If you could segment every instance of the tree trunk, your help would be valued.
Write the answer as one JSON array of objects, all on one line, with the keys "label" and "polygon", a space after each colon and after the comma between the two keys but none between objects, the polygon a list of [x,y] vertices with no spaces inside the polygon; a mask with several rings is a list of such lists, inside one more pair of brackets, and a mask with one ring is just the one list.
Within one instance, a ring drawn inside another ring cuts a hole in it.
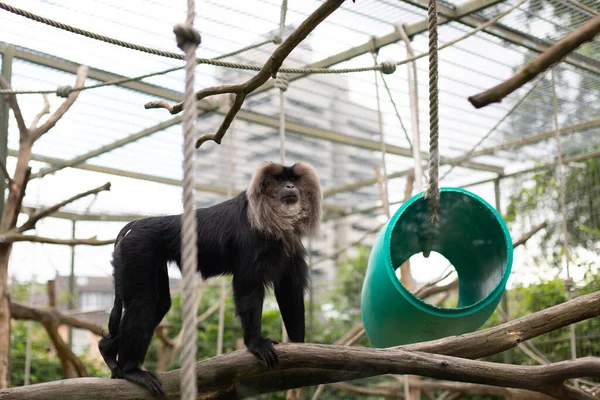
[{"label": "tree trunk", "polygon": [[9,362],[10,350],[11,320],[10,313],[10,306],[8,284],[8,263],[12,246],[9,244],[0,245],[0,388],[7,388],[10,383],[10,366]]}]

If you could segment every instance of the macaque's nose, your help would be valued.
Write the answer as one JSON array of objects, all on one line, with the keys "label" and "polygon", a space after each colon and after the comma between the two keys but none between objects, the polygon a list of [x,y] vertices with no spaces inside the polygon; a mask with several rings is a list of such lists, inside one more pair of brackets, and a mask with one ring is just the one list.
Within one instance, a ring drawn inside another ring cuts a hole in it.
[{"label": "macaque's nose", "polygon": [[288,189],[294,189],[295,186],[292,184],[287,184],[286,187]]}]

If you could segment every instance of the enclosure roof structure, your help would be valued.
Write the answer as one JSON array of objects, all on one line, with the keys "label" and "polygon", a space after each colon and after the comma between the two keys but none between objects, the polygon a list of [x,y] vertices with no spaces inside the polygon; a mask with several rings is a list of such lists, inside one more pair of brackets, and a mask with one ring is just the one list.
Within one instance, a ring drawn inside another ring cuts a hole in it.
[{"label": "enclosure roof structure", "polygon": [[[529,0],[497,22],[466,39],[440,51],[440,139],[443,176],[451,163],[467,155],[440,183],[444,186],[465,186],[556,160],[550,73],[534,86],[532,81],[500,102],[476,111],[466,98],[499,83],[528,61],[600,12],[600,4],[593,0]],[[57,169],[56,177],[69,176],[74,170],[113,175],[177,187],[181,181],[181,118],[162,110],[146,110],[142,105],[151,100],[181,101],[183,88],[183,70],[83,92],[68,116],[34,148],[37,167]],[[88,84],[141,75],[183,65],[182,61],[151,55],[80,36],[1,10],[0,47],[3,62],[12,58],[12,85],[14,89],[51,89],[72,83],[78,64],[90,66]],[[397,28],[401,26],[410,38],[416,55],[427,51],[427,0],[359,0],[344,3],[295,49],[282,66],[306,66],[324,68],[349,68],[373,65],[372,49],[378,50],[377,59],[401,61],[407,58],[407,48]],[[374,71],[339,75],[290,75],[289,87],[310,104],[290,100],[286,106],[301,114],[304,107],[325,110],[333,92],[343,101],[366,110],[362,137],[344,122],[353,112],[350,106],[323,115],[319,123],[290,117],[287,121],[287,138],[308,145],[366,149],[379,161],[379,139]],[[89,31],[179,54],[171,29],[185,14],[184,2],[93,0],[78,1],[8,0],[7,4]],[[596,153],[600,135],[600,107],[590,103],[600,94],[600,38],[596,38],[564,59],[557,68],[558,109],[565,156],[580,159]],[[200,3],[195,25],[203,37],[197,56],[213,58],[273,37],[279,31],[279,0],[208,0]],[[237,165],[233,182],[236,190],[243,189],[258,154],[271,155],[260,146],[278,146],[279,113],[267,104],[277,90],[270,81],[250,96],[238,115],[234,129],[255,139],[232,143]],[[387,172],[394,178],[400,178],[414,166],[409,138],[412,128],[407,65],[399,65],[394,73],[385,77],[400,120],[385,89],[379,91],[386,144]],[[441,46],[515,6],[518,0],[439,0]],[[376,184],[375,172],[368,170],[351,177],[336,178],[334,161],[323,158],[316,167],[323,178],[328,212],[342,213],[358,208],[346,193]],[[226,167],[225,149],[209,142],[198,151],[198,160],[212,153],[211,168],[198,164],[196,189],[206,193],[208,203],[224,199],[228,188],[222,177]],[[416,61],[420,142],[424,166],[428,158],[428,77],[427,56]],[[197,69],[197,89],[220,83],[239,83],[254,73],[201,64]],[[226,112],[218,98],[199,102],[198,134],[216,130]],[[319,0],[289,2],[286,23],[288,34],[320,5]],[[272,42],[234,57],[237,62],[262,65],[276,47]],[[20,95],[26,117],[35,115],[43,102],[40,95]],[[11,119],[8,138],[9,156],[14,156],[19,143],[15,125]],[[404,186],[402,179],[390,179],[391,200],[401,199]],[[152,212],[133,200],[119,212],[137,215]],[[101,214],[112,208],[108,199],[94,204],[88,212]],[[178,204],[178,191],[171,195]],[[60,99],[50,99],[55,106]]]}]

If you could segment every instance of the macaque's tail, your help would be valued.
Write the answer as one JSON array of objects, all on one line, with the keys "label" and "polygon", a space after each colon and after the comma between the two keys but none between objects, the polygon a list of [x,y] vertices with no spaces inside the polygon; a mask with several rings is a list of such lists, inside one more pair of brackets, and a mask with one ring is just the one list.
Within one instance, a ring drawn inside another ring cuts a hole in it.
[{"label": "macaque's tail", "polygon": [[116,294],[115,296],[114,304],[109,319],[108,328],[110,336],[114,338],[117,335],[121,319],[122,314],[123,306],[122,300]]}]

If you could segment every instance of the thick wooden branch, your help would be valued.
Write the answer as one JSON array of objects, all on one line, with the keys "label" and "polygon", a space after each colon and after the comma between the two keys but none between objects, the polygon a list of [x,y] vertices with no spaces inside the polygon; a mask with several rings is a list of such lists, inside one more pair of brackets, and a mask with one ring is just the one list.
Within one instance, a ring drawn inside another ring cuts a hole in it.
[{"label": "thick wooden branch", "polygon": [[[17,210],[12,216],[10,226],[15,227],[18,219],[19,210],[21,209],[23,200],[25,196],[26,192],[27,185],[31,174],[31,167],[27,165],[24,170],[22,175],[18,172],[19,166],[19,160],[17,166],[17,171],[15,171],[15,177],[19,176],[22,178],[13,181],[13,186],[11,187],[11,191],[15,190],[17,195],[14,204],[14,210]],[[11,199],[10,192],[9,194],[9,200]]]},{"label": "thick wooden branch", "polygon": [[5,179],[11,187],[13,185],[13,181],[7,169],[5,164],[0,159],[0,169],[2,174],[5,178]]},{"label": "thick wooden branch", "polygon": [[97,324],[62,313],[55,308],[50,307],[46,308],[36,307],[24,305],[16,302],[11,302],[10,305],[11,317],[18,320],[31,320],[41,322],[45,322],[50,321],[58,323],[60,325],[64,324],[74,328],[83,329],[87,330],[99,336],[103,336],[104,328]]},{"label": "thick wooden branch", "polygon": [[[29,138],[29,130],[26,125],[17,99],[15,94],[5,94],[4,97],[5,101],[7,101],[12,110],[17,123],[18,128],[20,133],[20,139],[21,143]],[[0,76],[0,88],[6,90],[10,90],[12,89],[9,83],[5,79],[4,77]]]},{"label": "thick wooden branch", "polygon": [[15,231],[10,231],[0,235],[0,243],[30,242],[43,243],[47,244],[68,245],[70,246],[77,245],[101,246],[115,243],[115,239],[99,240],[95,237],[84,239],[64,239],[44,237],[35,235],[25,235]]},{"label": "thick wooden branch", "polygon": [[58,333],[58,327],[64,324],[74,328],[85,329],[102,337],[104,331],[102,327],[94,323],[66,315],[54,308],[43,308],[28,306],[14,302],[10,303],[11,318],[19,320],[30,320],[40,322],[44,327],[53,343],[67,377],[83,377],[88,375],[87,370],[80,358],[76,356]]},{"label": "thick wooden branch", "polygon": [[[410,385],[411,389],[418,389],[427,392],[448,390],[463,395],[479,395],[498,396],[505,397],[512,400],[549,400],[553,398],[543,394],[526,390],[505,388],[481,384],[475,384],[458,382],[433,380],[420,380],[418,381],[411,381]],[[346,383],[333,383],[327,385],[336,390],[368,396],[377,396],[381,397],[403,399],[402,388],[398,385],[388,388],[368,388]]]},{"label": "thick wooden branch", "polygon": [[[290,34],[275,50],[257,74],[244,83],[223,85],[207,88],[196,93],[197,102],[209,96],[228,93],[236,95],[233,104],[216,133],[203,135],[196,141],[196,149],[203,143],[210,140],[220,144],[223,137],[236,115],[242,106],[246,96],[267,82],[269,78],[275,78],[279,69],[292,50],[298,46],[315,28],[342,4],[345,0],[327,0],[319,7]],[[145,104],[145,109],[158,108],[165,108],[172,114],[180,113],[184,106],[183,102],[172,104],[165,101],[153,101]]]},{"label": "thick wooden branch", "polygon": [[44,104],[44,106],[40,112],[35,116],[30,125],[29,129],[30,131],[36,129],[39,122],[43,116],[50,113],[50,105],[47,94],[43,94]]},{"label": "thick wooden branch", "polygon": [[[32,142],[34,142],[56,125],[56,124],[69,109],[73,104],[81,92],[82,91],[72,91],[67,98],[49,118],[40,126],[30,131],[30,137]],[[87,76],[88,70],[88,66],[80,66],[77,70],[77,74],[75,87],[78,88],[83,87]]]},{"label": "thick wooden branch", "polygon": [[109,191],[112,183],[108,182],[103,185],[98,187],[79,194],[73,196],[57,204],[50,207],[41,209],[35,212],[21,227],[17,228],[17,232],[21,233],[31,229],[35,228],[37,222],[41,219],[57,211],[61,208],[77,200],[90,195],[98,193],[102,191]]},{"label": "thick wooden branch", "polygon": [[[516,388],[540,391],[560,399],[594,399],[583,392],[561,385],[567,379],[585,376],[600,377],[600,359],[582,359],[543,366],[516,366],[464,360],[443,355],[474,359],[491,355],[513,348],[521,342],[580,321],[600,315],[600,292],[596,292],[492,328],[463,335],[388,349],[374,349],[344,346],[288,343],[276,345],[281,364],[275,369],[264,368],[257,359],[246,350],[239,350],[197,363],[199,398],[213,398],[234,390],[242,397],[306,386],[343,381],[390,373],[420,375],[447,380],[456,380],[497,386],[509,384]],[[150,399],[148,392],[132,383],[113,379],[82,378],[0,390],[0,397],[4,400],[62,398],[87,400],[92,392],[95,400],[113,399],[116,392],[125,399]],[[179,369],[161,374],[169,400],[179,398]]]},{"label": "thick wooden branch", "polygon": [[468,98],[469,102],[476,108],[481,108],[495,102],[499,102],[511,93],[533,79],[539,74],[559,62],[570,53],[574,51],[583,44],[594,39],[594,37],[600,33],[600,14],[591,19],[574,31],[566,36],[547,50],[529,62],[518,71],[510,78],[499,84],[483,92]]}]

